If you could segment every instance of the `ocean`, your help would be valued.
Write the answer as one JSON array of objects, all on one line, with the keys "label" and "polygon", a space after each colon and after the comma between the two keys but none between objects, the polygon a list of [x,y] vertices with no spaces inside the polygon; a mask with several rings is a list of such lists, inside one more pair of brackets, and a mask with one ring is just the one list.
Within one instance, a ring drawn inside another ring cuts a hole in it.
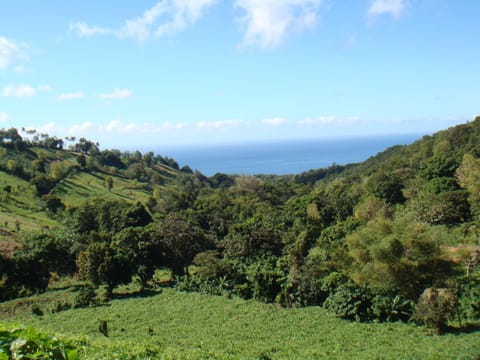
[{"label": "ocean", "polygon": [[176,160],[180,166],[188,165],[191,169],[199,171],[205,175],[211,176],[217,173],[252,175],[259,174],[274,174],[278,175],[295,174],[314,169],[327,167],[333,163],[341,165],[361,162],[393,145],[408,145],[423,136],[418,134],[339,138],[327,138],[315,140],[304,140],[252,142],[218,145],[192,145],[156,147],[142,150],[151,151],[162,156],[168,156]]}]

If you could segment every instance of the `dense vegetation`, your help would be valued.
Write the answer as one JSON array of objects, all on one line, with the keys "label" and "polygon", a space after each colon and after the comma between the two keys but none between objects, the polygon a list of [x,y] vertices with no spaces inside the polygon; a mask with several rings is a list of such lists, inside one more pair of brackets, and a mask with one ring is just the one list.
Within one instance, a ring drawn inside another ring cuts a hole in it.
[{"label": "dense vegetation", "polygon": [[44,359],[67,360],[76,360],[79,358],[76,346],[69,343],[65,343],[49,335],[41,333],[31,328],[13,327],[8,328],[0,324],[0,359],[4,360],[13,359],[25,359],[36,360]]},{"label": "dense vegetation", "polygon": [[159,269],[167,269],[172,273],[169,284],[181,290],[217,295],[225,294],[290,307],[319,305],[342,318],[366,322],[416,321],[442,334],[454,324],[458,328],[480,319],[480,117],[471,122],[425,137],[411,145],[393,147],[362,163],[316,170],[293,176],[244,176],[220,174],[208,177],[186,166],[180,169],[175,160],[148,153],[100,150],[99,145],[82,138],[65,149],[64,141],[31,131],[23,137],[14,129],[0,131],[0,291],[0,301],[45,291],[56,278],[69,277],[85,281],[71,306],[92,306],[98,302],[98,288],[103,289],[103,299],[110,299],[116,286],[134,281],[144,290],[159,285],[155,275]]}]

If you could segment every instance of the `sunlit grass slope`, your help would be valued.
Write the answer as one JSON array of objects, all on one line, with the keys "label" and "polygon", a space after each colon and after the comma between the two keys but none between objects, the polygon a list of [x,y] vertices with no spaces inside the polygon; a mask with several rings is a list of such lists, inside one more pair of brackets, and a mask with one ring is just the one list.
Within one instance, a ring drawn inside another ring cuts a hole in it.
[{"label": "sunlit grass slope", "polygon": [[[78,167],[77,157],[80,155],[69,151],[63,151],[32,147],[31,151],[22,153],[13,153],[9,155],[12,159],[21,159],[24,163],[33,162],[37,157],[46,160],[47,167],[56,162],[61,162],[64,168],[75,168],[60,179],[52,190],[51,194],[57,196],[67,208],[77,206],[89,199],[99,198],[128,201],[134,203],[139,202],[146,203],[156,189],[160,192],[185,174],[162,164],[152,165],[149,170],[156,173],[157,183],[153,185],[126,177],[119,169],[105,167],[104,171],[97,168],[86,169]],[[21,231],[62,228],[59,218],[45,210],[45,203],[37,193],[34,184],[30,181],[4,171],[0,171],[0,240],[11,239]],[[109,176],[113,181],[113,187],[107,191],[105,180]]]},{"label": "sunlit grass slope", "polygon": [[[112,301],[111,305],[93,308],[79,309],[41,316],[33,316],[25,309],[14,314],[5,310],[14,303],[3,303],[0,320],[10,322],[20,322],[46,331],[59,333],[66,337],[85,340],[84,356],[88,359],[138,358],[193,359],[393,359],[478,359],[480,355],[480,344],[477,333],[448,334],[443,336],[429,336],[424,329],[401,323],[379,324],[363,324],[340,320],[318,307],[295,309],[285,309],[270,305],[235,298],[217,297],[192,293],[183,293],[170,289],[164,289],[160,294],[144,297],[127,297]],[[99,320],[107,320],[109,336],[105,337],[98,330]],[[60,290],[59,297],[67,295]]]}]

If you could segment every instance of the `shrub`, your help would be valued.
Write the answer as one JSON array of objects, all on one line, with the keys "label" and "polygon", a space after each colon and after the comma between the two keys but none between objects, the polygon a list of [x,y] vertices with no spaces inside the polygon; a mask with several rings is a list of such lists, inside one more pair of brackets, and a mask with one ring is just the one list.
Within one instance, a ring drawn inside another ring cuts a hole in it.
[{"label": "shrub", "polygon": [[66,360],[75,360],[79,359],[77,349],[72,344],[63,342],[53,337],[38,332],[31,328],[17,328],[9,329],[0,324],[0,359],[43,359]]},{"label": "shrub", "polygon": [[414,308],[415,304],[410,300],[406,299],[400,295],[391,296],[379,294],[373,297],[372,302],[372,310],[376,321],[385,322],[404,321],[408,321],[412,315]]},{"label": "shrub", "polygon": [[476,320],[480,319],[480,271],[476,271],[472,276],[459,279],[457,286],[456,293],[458,298],[459,314],[462,320]]},{"label": "shrub", "polygon": [[40,307],[37,303],[34,303],[30,306],[32,314],[38,316],[42,316],[43,314],[43,312]]},{"label": "shrub", "polygon": [[413,319],[431,329],[438,334],[442,334],[447,329],[448,321],[454,313],[457,307],[457,298],[449,289],[443,288],[437,289],[432,287],[425,290],[420,297],[414,314]]},{"label": "shrub", "polygon": [[85,286],[81,288],[74,301],[74,308],[88,307],[96,304],[97,303],[95,290],[93,287],[89,286]]},{"label": "shrub", "polygon": [[215,279],[206,279],[202,277],[197,275],[191,276],[177,276],[175,279],[175,288],[180,291],[195,292],[212,295],[222,295],[231,291],[232,290],[232,286],[225,276],[220,277]]},{"label": "shrub", "polygon": [[53,314],[54,313],[56,313],[71,309],[72,308],[72,304],[66,301],[55,301],[49,309],[49,312]]},{"label": "shrub", "polygon": [[324,304],[324,307],[338,316],[342,318],[359,321],[367,321],[373,319],[372,306],[372,301],[370,293],[366,287],[359,287],[352,284],[345,284],[339,286],[334,292],[329,295]]},{"label": "shrub", "polygon": [[254,299],[266,302],[273,302],[281,290],[281,286],[284,275],[281,270],[275,265],[275,258],[265,258],[258,261],[249,266],[247,270],[247,279],[251,286]]},{"label": "shrub", "polygon": [[106,303],[112,300],[112,293],[110,288],[106,285],[100,285],[95,292],[96,294],[95,298],[96,303]]}]

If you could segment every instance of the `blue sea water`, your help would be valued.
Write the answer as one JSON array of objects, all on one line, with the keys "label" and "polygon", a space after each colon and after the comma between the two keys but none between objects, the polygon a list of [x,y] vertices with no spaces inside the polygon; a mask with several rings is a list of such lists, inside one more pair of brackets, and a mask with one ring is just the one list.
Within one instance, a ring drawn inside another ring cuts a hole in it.
[{"label": "blue sea water", "polygon": [[361,162],[393,145],[404,145],[409,144],[422,137],[418,134],[379,136],[345,138],[334,138],[310,140],[273,141],[218,145],[189,145],[170,147],[158,147],[148,150],[160,155],[171,157],[177,161],[180,166],[187,165],[191,168],[209,176],[213,175],[218,172],[229,174],[275,174],[279,175],[299,173],[313,169],[323,168],[335,163],[341,165],[351,163]]}]

